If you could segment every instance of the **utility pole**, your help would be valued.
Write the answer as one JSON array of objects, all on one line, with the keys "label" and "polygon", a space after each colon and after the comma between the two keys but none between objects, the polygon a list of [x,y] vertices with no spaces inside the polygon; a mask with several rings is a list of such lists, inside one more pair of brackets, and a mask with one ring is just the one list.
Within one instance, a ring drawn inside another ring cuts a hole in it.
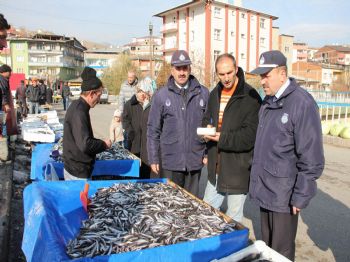
[{"label": "utility pole", "polygon": [[153,78],[153,53],[152,42],[153,26],[152,22],[150,22],[149,25],[149,32],[150,38],[149,42],[150,48],[150,55],[149,53],[150,59],[150,76],[152,80]]}]

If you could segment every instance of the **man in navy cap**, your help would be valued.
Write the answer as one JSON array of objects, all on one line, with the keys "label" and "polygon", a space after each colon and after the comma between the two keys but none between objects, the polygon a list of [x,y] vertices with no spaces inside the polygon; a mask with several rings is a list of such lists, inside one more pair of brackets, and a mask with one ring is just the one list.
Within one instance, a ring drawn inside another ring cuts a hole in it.
[{"label": "man in navy cap", "polygon": [[251,172],[249,193],[251,197],[260,207],[262,239],[266,244],[291,260],[295,259],[295,241],[299,212],[307,206],[316,193],[317,189],[316,180],[321,176],[324,166],[324,159],[321,128],[320,118],[317,105],[312,96],[305,90],[300,87],[293,78],[288,78],[285,56],[279,51],[272,51],[264,52],[260,57],[259,66],[250,73],[260,75],[263,89],[266,95],[259,113],[259,123],[254,150],[254,155]]},{"label": "man in navy cap", "polygon": [[102,93],[103,85],[101,81],[96,76],[96,71],[89,67],[85,67],[81,75],[82,79],[83,79],[81,87],[82,91],[79,99],[73,101],[67,110],[64,122],[63,151],[64,165],[64,176],[65,180],[73,180],[86,179],[90,178],[94,167],[95,159],[96,154],[100,153],[111,147],[111,141],[108,139],[104,140],[96,139],[93,134],[89,112],[90,108],[93,108],[99,101]]},{"label": "man in navy cap", "polygon": [[161,165],[162,168],[161,177],[168,178],[195,195],[198,195],[199,180],[202,166],[205,147],[205,143],[200,139],[196,133],[196,129],[201,126],[202,119],[206,108],[209,95],[208,89],[200,84],[198,80],[191,74],[191,61],[186,51],[182,50],[178,50],[173,53],[171,60],[171,74],[166,85],[154,94],[148,120],[147,139],[148,161],[154,173],[159,174]]}]

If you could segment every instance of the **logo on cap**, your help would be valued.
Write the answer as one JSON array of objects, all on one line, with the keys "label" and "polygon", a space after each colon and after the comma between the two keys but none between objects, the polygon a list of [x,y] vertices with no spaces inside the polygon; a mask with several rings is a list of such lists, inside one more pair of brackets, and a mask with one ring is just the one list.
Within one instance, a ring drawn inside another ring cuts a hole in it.
[{"label": "logo on cap", "polygon": [[186,59],[184,55],[182,53],[179,58],[180,61],[184,61]]},{"label": "logo on cap", "polygon": [[261,56],[259,63],[260,64],[264,64],[265,60],[264,56]]}]

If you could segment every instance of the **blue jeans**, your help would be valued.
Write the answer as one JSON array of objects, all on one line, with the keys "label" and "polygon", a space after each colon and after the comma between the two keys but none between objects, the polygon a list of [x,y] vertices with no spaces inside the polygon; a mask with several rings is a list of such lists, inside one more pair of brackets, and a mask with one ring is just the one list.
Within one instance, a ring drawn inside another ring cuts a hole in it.
[{"label": "blue jeans", "polygon": [[39,108],[39,103],[37,102],[28,102],[29,106],[29,113],[32,114],[38,114]]},{"label": "blue jeans", "polygon": [[[234,220],[238,222],[242,222],[243,216],[243,209],[246,196],[245,194],[227,194],[227,203],[228,207],[226,213],[226,214]],[[208,180],[207,185],[205,191],[204,198],[203,200],[210,205],[217,209],[219,209],[221,206],[224,200],[226,194],[217,192],[216,188],[216,184],[214,187]]]},{"label": "blue jeans", "polygon": [[63,103],[64,110],[66,110],[69,106],[69,97],[65,97],[62,99]]}]

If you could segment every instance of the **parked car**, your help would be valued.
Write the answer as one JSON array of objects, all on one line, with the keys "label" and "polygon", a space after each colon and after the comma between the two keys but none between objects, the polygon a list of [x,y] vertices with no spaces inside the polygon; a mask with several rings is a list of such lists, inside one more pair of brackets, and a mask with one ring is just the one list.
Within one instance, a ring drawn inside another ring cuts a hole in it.
[{"label": "parked car", "polygon": [[101,104],[105,103],[104,104],[108,103],[108,95],[109,97],[108,93],[108,89],[106,88],[105,87],[102,91],[102,93],[100,99],[100,104]]},{"label": "parked car", "polygon": [[81,91],[81,87],[79,86],[70,86],[70,90],[72,98],[74,99],[78,99],[80,97]]}]

